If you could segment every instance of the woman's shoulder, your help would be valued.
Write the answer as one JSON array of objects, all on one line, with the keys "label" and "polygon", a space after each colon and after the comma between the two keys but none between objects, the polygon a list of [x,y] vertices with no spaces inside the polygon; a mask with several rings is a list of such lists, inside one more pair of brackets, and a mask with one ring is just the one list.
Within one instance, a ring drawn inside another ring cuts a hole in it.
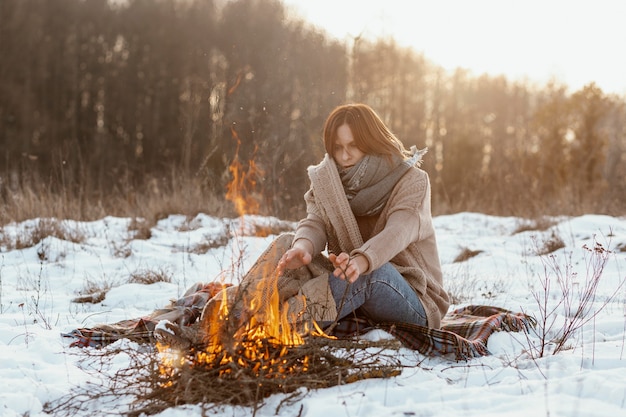
[{"label": "woman's shoulder", "polygon": [[399,183],[412,183],[416,182],[421,183],[429,181],[429,177],[426,171],[422,170],[421,168],[415,167],[411,167],[400,180]]},{"label": "woman's shoulder", "polygon": [[418,197],[425,192],[429,186],[429,178],[427,173],[423,170],[414,166],[406,172],[400,179],[394,188],[394,195],[414,196]]}]

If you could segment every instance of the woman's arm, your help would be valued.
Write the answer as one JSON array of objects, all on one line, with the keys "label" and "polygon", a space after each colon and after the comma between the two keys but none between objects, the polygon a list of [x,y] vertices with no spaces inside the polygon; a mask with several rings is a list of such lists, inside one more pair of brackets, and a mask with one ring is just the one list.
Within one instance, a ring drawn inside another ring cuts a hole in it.
[{"label": "woman's arm", "polygon": [[301,220],[298,224],[295,234],[294,241],[301,239],[307,239],[311,244],[311,255],[314,256],[324,250],[327,242],[327,237],[324,222],[318,212],[317,204],[314,197],[312,189],[310,189],[304,196],[307,208],[307,217]]},{"label": "woman's arm", "polygon": [[368,273],[378,268],[393,258],[399,253],[405,249],[413,242],[423,239],[433,233],[432,218],[430,207],[430,192],[427,174],[422,171],[417,171],[403,177],[391,197],[390,205],[384,227],[382,230],[365,242],[363,246],[353,251],[350,255],[360,254],[368,258],[369,268],[361,273]]}]

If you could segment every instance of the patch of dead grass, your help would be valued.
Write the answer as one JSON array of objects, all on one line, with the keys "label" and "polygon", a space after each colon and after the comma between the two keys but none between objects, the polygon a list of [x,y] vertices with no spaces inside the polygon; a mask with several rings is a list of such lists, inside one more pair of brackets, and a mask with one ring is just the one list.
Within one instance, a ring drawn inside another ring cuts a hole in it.
[{"label": "patch of dead grass", "polygon": [[41,218],[36,221],[33,227],[26,227],[20,232],[13,236],[7,233],[3,227],[0,244],[7,250],[19,250],[35,246],[47,237],[54,237],[63,240],[75,243],[81,243],[85,241],[86,237],[86,233],[78,227],[69,227],[66,221],[54,219]]},{"label": "patch of dead grass", "polygon": [[145,269],[136,271],[131,274],[128,280],[128,283],[136,283],[138,284],[149,285],[160,282],[171,283],[172,281],[172,274],[164,268],[157,268],[153,269]]}]

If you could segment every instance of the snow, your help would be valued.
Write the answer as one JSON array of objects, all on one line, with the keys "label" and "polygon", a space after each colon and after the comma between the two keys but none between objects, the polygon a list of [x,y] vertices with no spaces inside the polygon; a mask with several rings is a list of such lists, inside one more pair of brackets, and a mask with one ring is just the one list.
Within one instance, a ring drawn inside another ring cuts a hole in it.
[{"label": "snow", "polygon": [[[401,348],[399,358],[405,366],[400,375],[385,379],[371,379],[306,393],[298,404],[279,407],[278,416],[495,416],[626,416],[626,219],[599,215],[551,219],[551,226],[544,230],[532,229],[532,222],[512,217],[495,217],[471,212],[433,218],[447,287],[459,305],[487,304],[525,312],[539,319],[546,316],[546,342],[550,342],[571,319],[587,282],[601,271],[599,283],[585,313],[586,320],[576,326],[564,349],[554,354],[555,343],[545,343],[545,355],[539,355],[541,333],[496,333],[489,339],[490,356],[459,363],[450,358],[429,357]],[[254,237],[259,227],[281,224],[282,229],[296,225],[276,219],[256,216],[228,219],[202,215],[191,218],[172,215],[156,223],[147,239],[136,238],[131,219],[108,217],[92,222],[61,221],[56,223],[75,239],[58,234],[44,237],[31,246],[25,245],[43,223],[48,224],[54,219],[37,219],[4,226],[0,231],[0,416],[45,416],[44,404],[68,394],[74,385],[99,382],[80,368],[81,349],[72,347],[59,335],[73,329],[142,316],[182,295],[193,283],[223,280],[235,282],[276,235]],[[91,285],[110,289],[103,300],[95,304],[71,302],[79,295],[84,294]],[[159,417],[179,417],[200,414],[198,406],[180,406],[161,412]],[[168,277],[170,281],[147,284],[131,282],[130,277],[148,272]],[[256,416],[273,416],[283,396],[275,394],[256,412]],[[565,246],[552,253],[537,256],[537,250],[557,236]],[[223,407],[221,416],[253,416],[252,408]],[[462,262],[453,262],[464,249],[478,254]],[[389,336],[379,332],[366,335],[373,339]],[[572,291],[565,297],[559,279]],[[116,361],[122,367],[126,359],[122,354]],[[541,300],[547,300],[547,311],[540,306]],[[599,242],[604,250],[595,251]],[[120,408],[127,401],[119,398]]]}]

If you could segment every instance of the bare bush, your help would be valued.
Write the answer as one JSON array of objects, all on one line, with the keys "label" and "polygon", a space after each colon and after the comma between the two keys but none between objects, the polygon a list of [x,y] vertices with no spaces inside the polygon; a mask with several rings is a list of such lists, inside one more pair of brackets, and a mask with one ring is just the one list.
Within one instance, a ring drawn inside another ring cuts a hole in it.
[{"label": "bare bush", "polygon": [[605,267],[612,252],[594,239],[594,247],[582,246],[586,254],[585,258],[586,272],[585,277],[580,277],[573,269],[570,252],[562,262],[555,254],[545,255],[540,255],[543,265],[543,275],[539,276],[539,288],[531,287],[531,292],[538,308],[538,316],[534,318],[538,321],[536,334],[539,338],[538,346],[530,343],[532,357],[543,357],[550,349],[552,354],[556,354],[570,347],[570,343],[574,335],[584,326],[596,317],[615,297],[625,282],[626,278],[622,279],[612,294],[598,302],[597,290]]},{"label": "bare bush", "polygon": [[28,285],[32,291],[26,303],[29,313],[29,315],[33,317],[33,323],[40,323],[44,328],[48,330],[52,329],[52,318],[45,313],[47,301],[50,301],[49,284],[48,278],[44,272],[44,265],[43,260],[40,260],[39,265],[39,270],[35,278],[28,278]]}]

